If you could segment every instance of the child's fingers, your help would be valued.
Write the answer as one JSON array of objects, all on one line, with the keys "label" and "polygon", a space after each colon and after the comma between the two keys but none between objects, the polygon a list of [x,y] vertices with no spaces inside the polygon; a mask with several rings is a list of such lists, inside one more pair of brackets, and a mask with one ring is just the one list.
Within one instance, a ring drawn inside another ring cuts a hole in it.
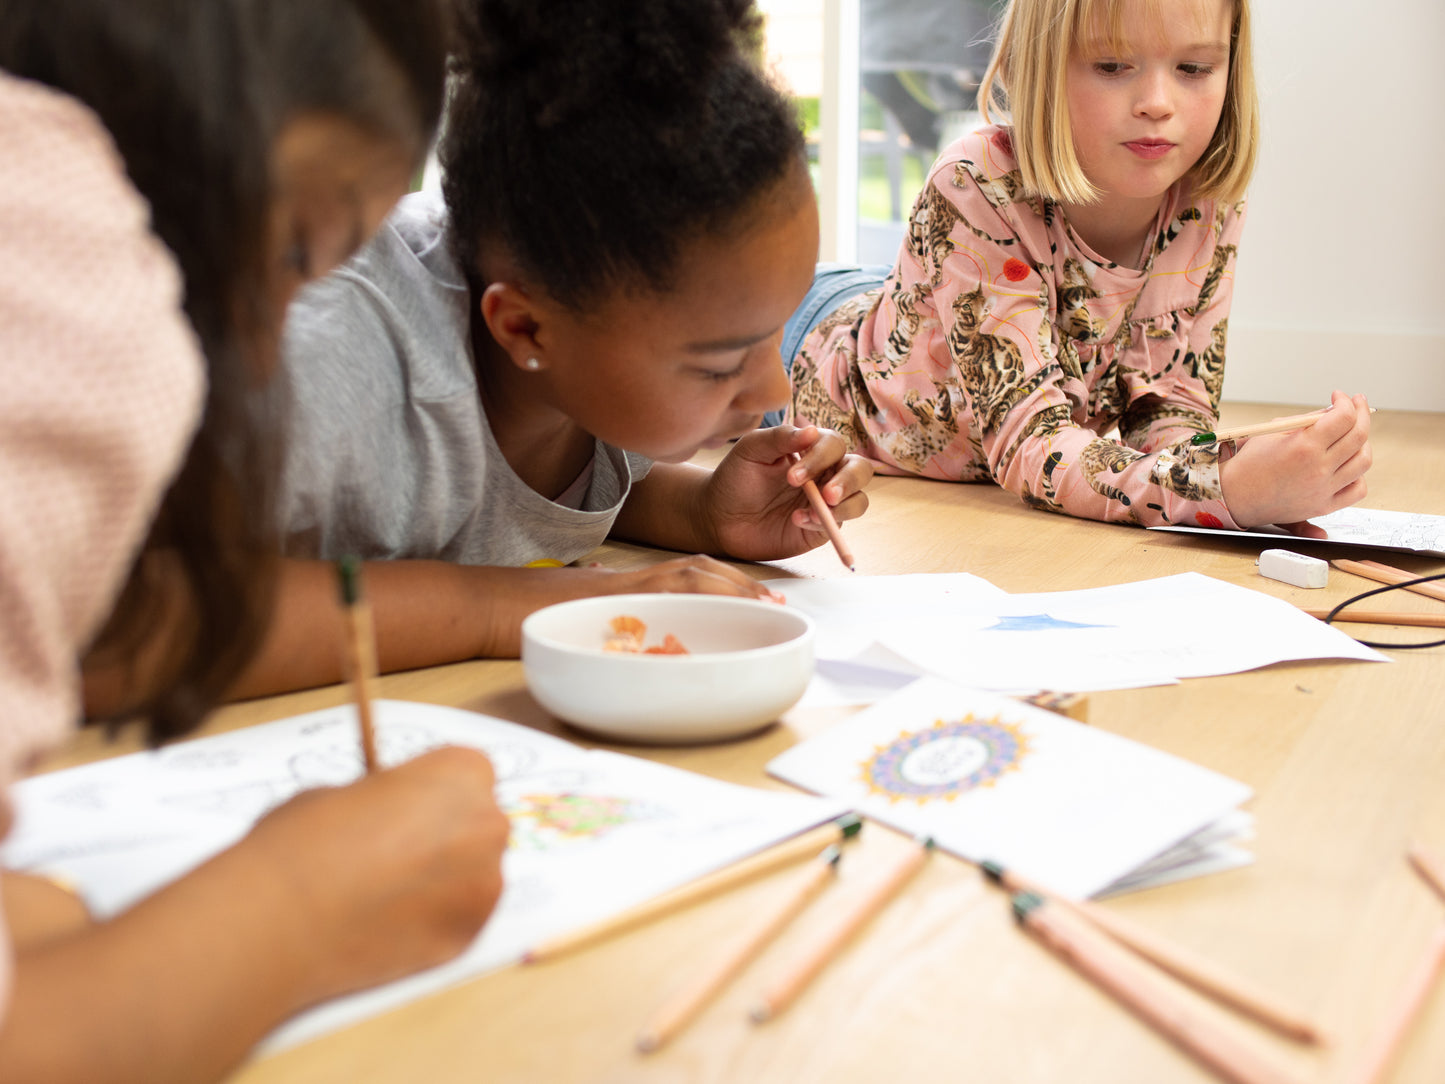
[{"label": "child's fingers", "polygon": [[841,522],[861,517],[869,507],[869,500],[866,492],[858,491],[830,508],[837,521]]},{"label": "child's fingers", "polygon": [[1324,540],[1328,538],[1328,531],[1306,520],[1295,522],[1278,524],[1277,526],[1298,537]]},{"label": "child's fingers", "polygon": [[803,443],[793,451],[798,460],[789,470],[788,479],[791,484],[800,485],[809,478],[818,480],[847,456],[848,447],[843,437],[835,431],[810,427],[797,431],[797,440]]},{"label": "child's fingers", "polygon": [[873,463],[859,456],[849,455],[843,461],[841,466],[825,481],[820,481],[820,490],[826,503],[835,507],[853,495],[862,492],[872,479],[874,472]]},{"label": "child's fingers", "polygon": [[620,591],[665,592],[725,595],[778,600],[778,596],[759,582],[733,566],[704,555],[694,555],[670,560],[632,574],[621,574]]}]

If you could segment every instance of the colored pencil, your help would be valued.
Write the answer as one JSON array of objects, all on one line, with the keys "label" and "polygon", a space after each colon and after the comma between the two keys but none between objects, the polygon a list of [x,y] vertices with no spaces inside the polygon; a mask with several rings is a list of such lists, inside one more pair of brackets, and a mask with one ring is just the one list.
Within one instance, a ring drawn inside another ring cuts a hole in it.
[{"label": "colored pencil", "polygon": [[[1347,609],[1336,615],[1333,620],[1337,622],[1383,625],[1401,625],[1437,628],[1445,628],[1445,613],[1437,614],[1429,614],[1395,611],[1356,611]],[[1302,608],[1304,612],[1317,619],[1324,620],[1330,615],[1332,609],[1320,608]]]},{"label": "colored pencil", "polygon": [[1268,993],[1256,988],[1253,983],[1194,953],[1095,904],[1059,896],[992,862],[983,862],[980,867],[987,876],[1013,894],[1029,892],[1086,920],[1124,946],[1197,990],[1294,1040],[1309,1043],[1320,1043],[1321,1035],[1312,1023]]},{"label": "colored pencil", "polygon": [[782,867],[812,856],[831,843],[838,843],[861,832],[862,820],[853,813],[840,818],[615,915],[540,943],[523,955],[523,963],[539,963],[595,943],[715,895]]},{"label": "colored pencil", "polygon": [[1182,991],[1101,931],[1068,910],[1026,891],[1013,897],[1013,908],[1018,921],[1049,949],[1194,1058],[1234,1084],[1283,1084],[1294,1079],[1244,1042],[1203,1015],[1181,996]]},{"label": "colored pencil", "polygon": [[933,848],[933,840],[929,838],[917,841],[861,894],[839,909],[817,931],[813,938],[765,989],[749,1015],[754,1023],[763,1023],[784,1011],[852,936],[874,916],[922,867]]},{"label": "colored pencil", "polygon": [[[1200,433],[1191,438],[1191,444],[1195,446],[1218,442],[1234,441],[1250,437],[1290,431],[1309,427],[1332,408],[1327,407],[1307,413],[1280,418],[1269,422],[1218,429],[1212,432]],[[1377,408],[1370,408],[1369,413],[1374,414]]]},{"label": "colored pencil", "polygon": [[[823,498],[817,485],[813,479],[809,478],[801,486],[840,560],[851,571],[856,571],[854,557],[844,537],[831,509]],[[801,456],[794,452],[793,458],[794,462],[801,461]]]},{"label": "colored pencil", "polygon": [[[1338,569],[1377,582],[1389,584],[1396,584],[1419,578],[1417,575],[1371,560],[1357,561],[1338,559],[1330,563]],[[1445,602],[1445,586],[1438,582],[1413,585],[1403,589]]]},{"label": "colored pencil", "polygon": [[1397,1001],[1346,1080],[1347,1084],[1375,1084],[1383,1078],[1397,1050],[1426,1001],[1445,964],[1445,925],[1441,925],[1435,931],[1416,967],[1409,976]]},{"label": "colored pencil", "polygon": [[1445,861],[1438,854],[1427,851],[1419,847],[1414,847],[1408,853],[1408,858],[1415,869],[1440,897],[1445,901]]},{"label": "colored pencil", "polygon": [[374,727],[370,686],[376,675],[377,662],[373,619],[369,605],[362,594],[360,563],[355,557],[345,557],[337,562],[341,599],[347,617],[348,629],[345,657],[354,694],[365,772],[372,773],[379,769]]},{"label": "colored pencil", "polygon": [[838,844],[832,844],[817,856],[805,873],[774,906],[766,909],[685,986],[655,1011],[637,1036],[636,1046],[643,1054],[655,1051],[675,1037],[758,953],[780,933],[834,877],[842,854]]}]

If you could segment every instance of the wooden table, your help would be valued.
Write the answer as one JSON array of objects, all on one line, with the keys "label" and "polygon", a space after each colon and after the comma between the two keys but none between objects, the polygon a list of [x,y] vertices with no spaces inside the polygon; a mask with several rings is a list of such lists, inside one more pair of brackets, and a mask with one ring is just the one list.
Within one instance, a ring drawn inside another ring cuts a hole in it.
[{"label": "wooden table", "polygon": [[[560,961],[505,969],[337,1034],[246,1066],[235,1077],[245,1084],[320,1082],[716,1082],[720,1084],[927,1081],[1154,1084],[1215,1079],[1015,928],[1003,895],[960,860],[940,854],[783,1017],[759,1027],[745,1019],[759,982],[788,951],[794,928],[666,1050],[644,1058],[631,1049],[635,1030],[663,993],[688,975],[697,951],[721,938],[783,882],[765,880]],[[1256,864],[1111,901],[1105,905],[1247,975],[1312,1015],[1334,1040],[1327,1050],[1299,1047],[1233,1017],[1228,1021],[1306,1082],[1339,1080],[1380,1021],[1445,911],[1403,860],[1415,840],[1445,852],[1445,648],[1393,653],[1395,663],[1289,663],[1250,673],[1090,696],[1091,724],[1167,750],[1248,783],[1255,790]],[[1077,589],[1193,570],[1305,604],[1333,603],[1369,585],[1335,570],[1325,591],[1303,591],[1256,575],[1257,541],[1148,532],[1036,513],[996,488],[885,478],[874,482],[871,513],[846,528],[862,574],[971,571],[1012,592]],[[1445,514],[1445,415],[1390,412],[1377,415],[1369,506]],[[460,706],[569,736],[531,700],[516,662],[489,661],[394,675],[381,682],[381,695]],[[796,710],[757,738],[701,748],[625,750],[676,766],[760,787],[780,787],[763,773],[767,760],[846,713]],[[1438,1084],[1445,1079],[1445,991],[1435,990],[1389,1077],[1400,1084]],[[343,703],[345,689],[328,688],[234,706],[216,714],[208,733]],[[902,837],[870,824],[841,877],[865,879],[903,845]],[[754,574],[843,575],[826,548]],[[53,763],[74,763],[129,749],[84,734]],[[657,560],[651,551],[609,544],[598,558],[617,568]],[[1261,420],[1296,408],[1236,407],[1226,410],[1227,425]],[[1445,570],[1445,560],[1378,553],[1387,563],[1421,572]],[[1441,607],[1428,599],[1396,592],[1388,609]],[[1315,546],[1318,556],[1366,556],[1364,551]],[[1431,638],[1433,629],[1372,631]]]}]

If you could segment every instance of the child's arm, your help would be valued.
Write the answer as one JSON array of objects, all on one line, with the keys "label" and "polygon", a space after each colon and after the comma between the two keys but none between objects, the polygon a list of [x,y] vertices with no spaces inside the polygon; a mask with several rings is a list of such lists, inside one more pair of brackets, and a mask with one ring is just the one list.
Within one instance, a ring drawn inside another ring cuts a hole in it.
[{"label": "child's arm", "polygon": [[688,464],[655,464],[646,479],[636,484],[613,528],[613,536],[671,549],[706,552],[746,560],[774,560],[803,553],[828,540],[801,486],[812,477],[839,522],[862,515],[868,506],[864,488],[874,473],[870,462],[847,453],[844,439],[833,431],[782,425],[745,434],[714,471]]},{"label": "child's arm", "polygon": [[1303,521],[1353,505],[1366,495],[1365,475],[1372,463],[1369,407],[1363,395],[1350,397],[1337,390],[1332,397],[1332,408],[1307,429],[1250,438],[1219,469],[1226,502],[1237,522],[1243,529],[1272,523],[1309,533],[1310,526]]},{"label": "child's arm", "polygon": [[216,1080],[233,1067],[258,1040],[292,1014],[317,1002],[441,963],[468,946],[497,901],[508,825],[492,798],[492,772],[486,758],[472,750],[444,749],[341,789],[310,791],[268,815],[245,840],[126,913],[82,933],[18,954],[11,1004],[0,1026],[0,1078],[10,1083],[159,1084]]},{"label": "child's arm", "polygon": [[49,878],[5,870],[0,872],[0,914],[4,915],[12,947],[19,952],[74,934],[91,926],[92,919],[83,901],[76,895]]},{"label": "child's arm", "polygon": [[[522,568],[462,565],[432,560],[378,561],[365,563],[365,587],[376,625],[379,669],[387,673],[485,657],[514,658],[520,654],[520,624],[530,612],[552,603],[596,595],[669,591],[767,597],[771,593],[742,571],[706,556],[684,556],[635,571],[616,572],[598,567]],[[345,626],[338,602],[335,565],[324,561],[292,559],[283,561],[275,608],[261,647],[227,692],[228,699],[243,699],[335,683],[343,679],[342,648]],[[118,664],[87,660],[83,673],[85,713],[92,718],[114,717],[130,711],[138,698],[133,690],[149,688],[161,663],[155,652],[142,651],[138,661]]]}]

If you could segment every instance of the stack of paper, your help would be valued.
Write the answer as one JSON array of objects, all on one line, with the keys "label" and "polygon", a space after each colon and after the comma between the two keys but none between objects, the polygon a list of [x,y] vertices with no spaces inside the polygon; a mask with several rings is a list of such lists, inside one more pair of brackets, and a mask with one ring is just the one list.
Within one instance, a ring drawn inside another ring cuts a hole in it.
[{"label": "stack of paper", "polygon": [[1168,754],[993,693],[972,690],[927,676],[775,758],[767,768],[772,775],[810,791],[847,802],[866,815],[911,834],[931,836],[938,846],[972,862],[993,860],[1054,891],[1079,898],[1129,890],[1247,863],[1252,857],[1233,843],[1249,831],[1250,819],[1236,808],[1252,795],[1248,786]]},{"label": "stack of paper", "polygon": [[1281,599],[1194,573],[1078,591],[1010,595],[977,577],[956,574],[810,580],[770,580],[767,584],[816,620],[818,675],[803,704],[867,703],[925,673],[997,692],[1030,693],[1045,690],[1077,692],[1171,684],[1182,679],[1239,672],[1289,660],[1327,658],[1384,661],[1389,659]]},{"label": "stack of paper", "polygon": [[[506,886],[497,910],[473,946],[448,964],[374,990],[328,1003],[301,1016],[271,1037],[273,1048],[308,1039],[518,959],[536,943],[604,918],[840,815],[848,806],[840,802],[736,786],[638,758],[582,748],[529,728],[452,708],[380,700],[374,704],[382,763],[394,764],[444,744],[477,747],[489,754],[497,771],[497,798],[512,822],[511,844],[503,862]],[[60,875],[76,885],[97,916],[109,916],[171,881],[245,835],[260,815],[306,788],[355,780],[362,771],[354,708],[343,707],[33,778],[16,785],[17,827],[0,851],[0,863],[9,868]]]},{"label": "stack of paper", "polygon": [[1233,537],[1264,538],[1275,541],[1282,537],[1295,542],[1307,543],[1321,541],[1337,544],[1399,550],[1445,556],[1445,516],[1352,507],[1314,518],[1308,521],[1326,532],[1326,539],[1314,539],[1296,535],[1281,528],[1269,526],[1244,531],[1169,525],[1156,527],[1151,530],[1229,535]]}]

